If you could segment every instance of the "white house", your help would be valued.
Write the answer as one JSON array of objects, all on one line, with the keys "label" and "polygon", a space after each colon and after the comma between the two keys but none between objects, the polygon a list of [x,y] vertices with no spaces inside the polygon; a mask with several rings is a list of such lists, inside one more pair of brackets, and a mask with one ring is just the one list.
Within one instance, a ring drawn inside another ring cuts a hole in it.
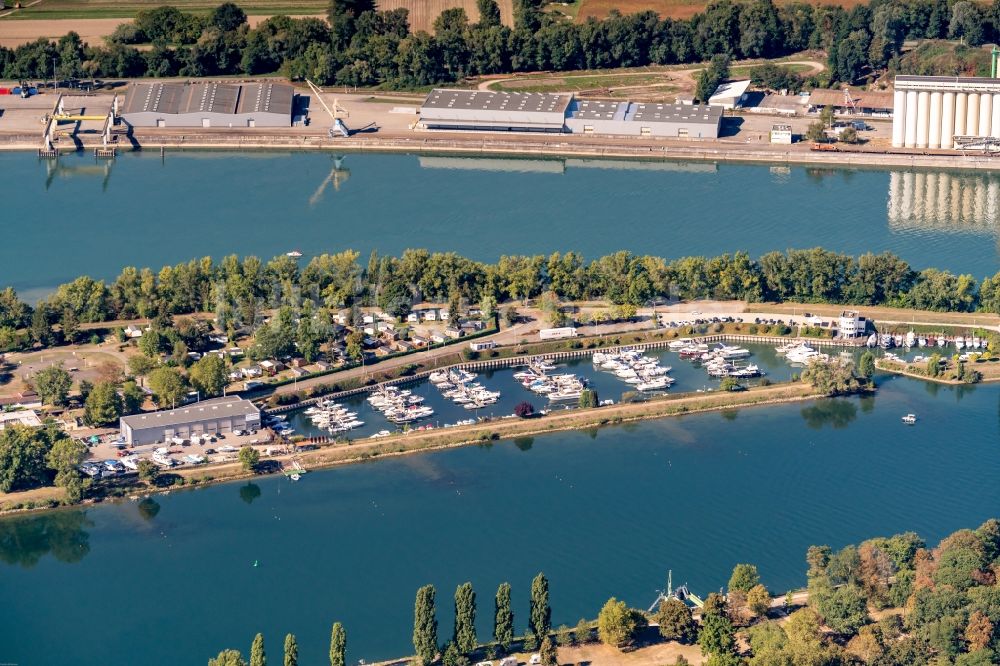
[{"label": "white house", "polygon": [[845,311],[839,316],[838,329],[840,337],[858,337],[866,334],[867,326],[867,319],[861,316],[855,311]]},{"label": "white house", "polygon": [[140,327],[132,325],[127,325],[123,330],[124,333],[128,338],[133,339],[142,337],[143,331]]},{"label": "white house", "polygon": [[473,341],[469,343],[471,350],[476,352],[488,350],[496,348],[496,342],[492,340],[484,340],[482,341]]}]

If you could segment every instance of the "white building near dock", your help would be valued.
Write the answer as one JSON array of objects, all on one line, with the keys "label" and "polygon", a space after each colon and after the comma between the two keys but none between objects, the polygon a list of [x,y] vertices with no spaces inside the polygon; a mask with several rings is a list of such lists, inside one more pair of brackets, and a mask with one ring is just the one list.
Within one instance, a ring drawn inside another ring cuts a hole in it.
[{"label": "white building near dock", "polygon": [[841,338],[854,338],[862,336],[866,334],[868,321],[856,311],[843,311],[839,317],[838,322],[838,333]]},{"label": "white building near dock", "polygon": [[252,430],[260,428],[261,411],[251,402],[236,396],[229,396],[199,402],[174,409],[143,413],[120,417],[120,430],[127,446],[168,442],[175,438],[187,439],[194,435],[206,434],[229,433],[235,430]]},{"label": "white building near dock", "polygon": [[895,76],[893,106],[892,146],[922,149],[955,149],[962,143],[961,139],[980,137],[1000,139],[1000,79],[980,77],[921,76]]}]

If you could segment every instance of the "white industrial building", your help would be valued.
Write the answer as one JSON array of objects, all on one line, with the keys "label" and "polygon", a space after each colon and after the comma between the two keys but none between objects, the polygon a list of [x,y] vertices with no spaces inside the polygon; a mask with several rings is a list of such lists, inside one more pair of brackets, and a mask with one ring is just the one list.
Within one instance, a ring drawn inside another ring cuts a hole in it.
[{"label": "white industrial building", "polygon": [[289,84],[271,82],[234,84],[216,83],[153,82],[132,84],[129,88],[121,115],[127,125],[135,127],[291,127],[295,92]]},{"label": "white industrial building", "polygon": [[976,137],[1000,138],[1000,79],[971,77],[907,76],[896,76],[894,85],[892,147],[927,149],[954,149],[960,145],[959,138]]},{"label": "white industrial building", "polygon": [[793,134],[791,126],[786,124],[773,124],[770,133],[770,143],[775,144],[780,144],[789,145],[793,143]]},{"label": "white industrial building", "polygon": [[419,125],[424,129],[490,131],[543,132],[645,137],[718,138],[722,117],[722,106],[637,103],[624,101],[575,100],[572,94],[511,93],[501,92],[435,89],[428,95],[420,109]]},{"label": "white industrial building", "polygon": [[746,94],[751,83],[750,79],[745,80],[731,81],[720,84],[708,100],[709,105],[720,106],[725,109],[733,109],[742,106],[746,98]]},{"label": "white industrial building", "polygon": [[121,417],[120,422],[121,433],[127,446],[169,442],[174,438],[187,439],[194,435],[228,433],[238,430],[254,430],[259,428],[261,423],[260,410],[251,402],[236,396],[228,396],[199,402],[170,410],[142,413]]},{"label": "white industrial building", "polygon": [[566,129],[575,134],[589,134],[646,137],[706,138],[718,138],[723,109],[719,106],[678,104],[664,104],[583,100],[574,100],[570,106],[565,121]]},{"label": "white industrial building", "polygon": [[567,108],[574,97],[569,94],[519,93],[434,89],[428,95],[419,110],[420,125],[426,129],[537,132],[562,132]]}]

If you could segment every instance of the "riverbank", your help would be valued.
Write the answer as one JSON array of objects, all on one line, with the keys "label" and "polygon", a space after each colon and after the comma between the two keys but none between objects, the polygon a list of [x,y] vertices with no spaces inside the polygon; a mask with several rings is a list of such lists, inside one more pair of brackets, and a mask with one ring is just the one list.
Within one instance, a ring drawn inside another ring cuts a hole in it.
[{"label": "riverbank", "polygon": [[[285,150],[390,153],[412,153],[518,157],[548,157],[700,162],[882,168],[896,167],[954,170],[994,170],[1000,167],[1000,157],[897,152],[889,153],[860,149],[815,152],[802,143],[783,149],[766,144],[752,144],[721,141],[673,142],[557,135],[545,140],[532,135],[496,135],[481,133],[464,134],[427,132],[390,133],[380,136],[355,136],[348,139],[331,139],[326,134],[302,132],[274,133],[258,130],[252,132],[228,129],[216,131],[196,129],[190,132],[160,131],[144,128],[133,134],[134,145],[119,147],[124,150]],[[41,137],[28,134],[0,135],[0,150],[37,151]],[[96,147],[84,141],[84,150]]]},{"label": "riverbank", "polygon": [[[652,401],[586,409],[569,410],[528,419],[511,418],[467,426],[426,431],[413,431],[376,440],[364,440],[347,444],[331,444],[312,451],[304,451],[294,456],[306,469],[321,469],[370,461],[376,459],[424,452],[572,430],[582,430],[657,418],[804,401],[820,397],[820,393],[808,384],[794,382],[753,388],[738,392],[719,392],[671,395]],[[225,463],[219,465],[195,467],[169,472],[181,481],[163,490],[242,480],[260,475],[244,471],[239,463]],[[45,487],[17,493],[0,493],[0,514],[56,509],[64,491],[55,487]],[[146,494],[157,490],[136,485],[125,492],[125,496]],[[293,456],[285,455],[265,459],[281,465],[289,464]],[[281,473],[276,464],[273,474]]]}]

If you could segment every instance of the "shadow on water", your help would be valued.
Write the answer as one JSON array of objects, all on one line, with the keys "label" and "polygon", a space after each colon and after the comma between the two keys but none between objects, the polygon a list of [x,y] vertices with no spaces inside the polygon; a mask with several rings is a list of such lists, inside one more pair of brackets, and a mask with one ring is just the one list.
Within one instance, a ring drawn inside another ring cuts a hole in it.
[{"label": "shadow on water", "polygon": [[260,486],[254,483],[250,482],[245,485],[241,486],[239,490],[239,495],[242,501],[249,505],[253,503],[256,499],[260,497],[262,492]]},{"label": "shadow on water", "polygon": [[147,521],[151,521],[159,512],[161,508],[160,504],[151,498],[146,498],[137,503],[137,508],[141,517]]},{"label": "shadow on water", "polygon": [[521,451],[528,451],[533,447],[534,441],[534,437],[518,437],[513,440],[514,445]]},{"label": "shadow on water", "polygon": [[739,414],[739,410],[733,409],[720,410],[720,414],[723,419],[731,422],[736,420]]},{"label": "shadow on water", "polygon": [[836,429],[846,427],[857,418],[858,407],[853,400],[845,399],[822,399],[811,405],[801,409],[801,414],[807,426],[813,429],[821,429],[826,425]]},{"label": "shadow on water", "polygon": [[67,510],[51,512],[43,515],[0,520],[0,561],[10,565],[18,565],[24,568],[30,568],[37,564],[46,554],[50,554],[57,560],[64,563],[75,563],[81,561],[90,551],[88,528],[94,525],[87,517],[84,510]]}]

